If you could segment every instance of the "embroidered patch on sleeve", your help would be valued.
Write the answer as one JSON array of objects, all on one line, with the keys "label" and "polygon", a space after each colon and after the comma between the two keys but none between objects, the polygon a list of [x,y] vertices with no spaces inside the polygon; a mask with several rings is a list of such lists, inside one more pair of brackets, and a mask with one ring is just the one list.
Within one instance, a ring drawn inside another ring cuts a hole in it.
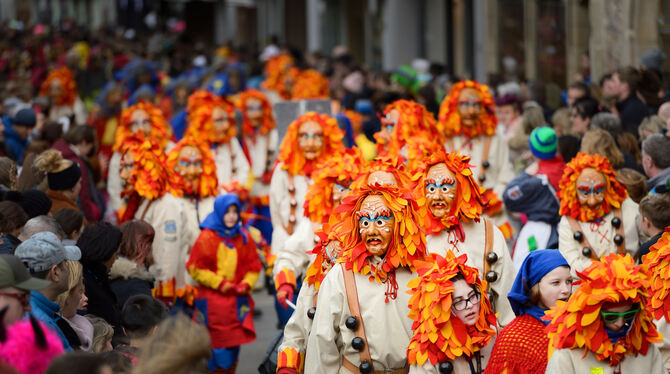
[{"label": "embroidered patch on sleeve", "polygon": [[164,232],[167,234],[175,234],[177,230],[177,228],[176,221],[172,220],[167,220],[169,221],[165,221],[165,223]]},{"label": "embroidered patch on sleeve", "polygon": [[523,194],[519,186],[518,185],[513,187],[507,191],[507,196],[508,194],[509,199],[513,200],[517,200],[523,196]]}]

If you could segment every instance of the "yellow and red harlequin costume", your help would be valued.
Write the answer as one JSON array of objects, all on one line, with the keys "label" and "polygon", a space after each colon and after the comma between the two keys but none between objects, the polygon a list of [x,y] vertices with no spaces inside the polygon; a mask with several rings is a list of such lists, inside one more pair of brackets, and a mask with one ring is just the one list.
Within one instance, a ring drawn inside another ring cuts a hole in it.
[{"label": "yellow and red harlequin costume", "polygon": [[49,92],[52,85],[55,81],[60,82],[61,88],[61,94],[56,101],[51,103],[47,119],[52,121],[56,121],[62,117],[69,117],[74,115],[75,123],[82,126],[86,120],[86,114],[82,103],[77,97],[77,87],[74,74],[68,67],[64,66],[50,71],[46,79],[40,87],[39,96],[49,96]]},{"label": "yellow and red harlequin costume", "polygon": [[290,95],[291,100],[322,99],[327,99],[329,96],[329,82],[327,78],[317,71],[312,69],[306,69],[308,70],[301,71],[295,78]]},{"label": "yellow and red harlequin costume", "polygon": [[[343,133],[339,128],[335,119],[327,115],[314,112],[308,112],[299,117],[289,125],[287,132],[281,144],[277,162],[270,185],[270,210],[273,228],[271,247],[272,257],[268,259],[268,263],[273,266],[273,279],[280,284],[289,284],[295,287],[297,279],[300,275],[282,265],[274,266],[274,261],[282,251],[289,250],[287,243],[288,239],[308,242],[313,240],[311,224],[308,218],[303,215],[300,209],[304,204],[308,187],[312,182],[312,174],[318,160],[307,160],[299,148],[298,135],[300,128],[304,123],[313,122],[318,123],[321,127],[323,135],[321,152],[317,159],[324,159],[343,150]],[[280,318],[284,324],[290,316],[286,315]],[[306,247],[311,248],[313,243]]]},{"label": "yellow and red harlequin costume", "polygon": [[[407,158],[407,151],[405,147],[409,142],[412,137],[422,138],[440,144],[444,142],[444,137],[439,131],[433,114],[427,110],[424,106],[414,101],[408,100],[398,100],[385,107],[384,116],[395,110],[399,113],[397,124],[393,124],[393,128],[390,142],[388,142],[378,133],[374,134],[377,141],[377,151],[379,156],[389,156],[395,158],[402,156]],[[383,119],[384,125],[390,121]]]},{"label": "yellow and red harlequin costume", "polygon": [[223,216],[231,205],[236,205],[240,210],[240,200],[234,194],[226,194],[217,197],[214,210],[202,224],[203,229],[192,248],[186,266],[193,279],[198,283],[195,307],[194,320],[205,324],[208,328],[212,342],[213,356],[209,363],[208,368],[213,371],[218,368],[234,372],[240,345],[249,343],[256,338],[253,320],[254,303],[250,293],[259,276],[262,267],[256,251],[255,241],[242,225],[241,219],[232,227],[226,227],[223,222]]},{"label": "yellow and red harlequin costume", "polygon": [[648,267],[650,282],[650,291],[649,306],[654,316],[656,325],[658,329],[663,335],[663,342],[658,345],[664,360],[666,368],[670,362],[670,299],[669,295],[670,285],[670,274],[668,270],[670,263],[670,227],[666,227],[664,232],[659,240],[650,248],[650,252],[643,257],[643,264]]},{"label": "yellow and red harlequin costume", "polygon": [[[495,223],[503,232],[508,240],[512,235],[512,228],[502,210],[502,202],[499,198],[504,191],[506,186],[515,176],[509,158],[509,148],[504,138],[496,133],[497,121],[494,112],[494,102],[488,87],[475,81],[465,80],[454,85],[449,94],[441,103],[438,118],[438,128],[446,138],[445,147],[448,152],[457,150],[471,157],[472,170],[476,180],[487,190],[484,194],[486,199],[489,203],[485,210],[485,214],[494,218]],[[459,108],[459,97],[464,90],[474,90],[479,98],[480,112],[473,126],[467,126],[463,124]]]},{"label": "yellow and red harlequin costume", "polygon": [[[355,349],[353,340],[358,335],[346,321],[351,315],[344,278],[349,271],[356,288],[365,335],[373,370],[393,370],[406,368],[407,347],[412,336],[408,305],[410,296],[407,292],[407,283],[416,276],[415,271],[416,264],[424,259],[425,253],[424,238],[420,228],[416,205],[409,191],[392,185],[374,184],[353,190],[336,210],[343,214],[341,221],[343,236],[342,255],[320,285],[316,311],[307,346],[305,372],[311,373],[336,372],[347,372],[347,367],[358,368],[361,363],[361,353]],[[358,230],[359,218],[363,202],[367,197],[376,195],[382,198],[394,220],[393,231],[386,253],[383,257],[373,256],[367,249]]]},{"label": "yellow and red harlequin costume", "polygon": [[[268,221],[255,220],[252,225],[260,230],[267,241],[271,243],[272,231],[272,226],[270,222],[269,196],[270,184],[278,147],[278,135],[270,101],[261,91],[248,89],[238,95],[238,108],[241,112],[243,117],[242,128],[242,135],[243,148],[249,160],[251,171],[254,177],[254,182],[250,191],[250,202],[254,210],[254,214],[266,217]],[[262,115],[259,126],[253,126],[247,112],[247,104],[248,100],[257,100],[261,103]]]},{"label": "yellow and red harlequin costume", "polygon": [[[609,254],[590,265],[585,271],[577,273],[581,279],[573,284],[579,286],[567,302],[557,301],[556,306],[546,313],[546,318],[552,320],[547,327],[550,343],[550,358],[547,368],[547,373],[564,373],[567,367],[576,373],[590,372],[607,373],[664,373],[659,349],[652,343],[660,342],[661,338],[653,322],[652,312],[648,305],[649,280],[644,267],[635,265],[632,257]],[[607,302],[615,305],[632,304],[639,305],[639,311],[632,322],[626,335],[613,342],[605,329],[600,311]]]},{"label": "yellow and red harlequin costume", "polygon": [[[249,189],[250,183],[249,177],[250,173],[250,168],[241,146],[236,137],[237,133],[235,122],[235,107],[233,103],[206,90],[198,90],[189,96],[187,105],[188,127],[184,135],[206,140],[211,148],[217,168],[217,177],[220,187],[235,181]],[[224,133],[220,133],[215,127],[213,115],[215,108],[221,108],[228,121],[228,126]]]},{"label": "yellow and red harlequin costume", "polygon": [[[591,261],[609,253],[633,254],[639,249],[639,238],[637,222],[639,214],[637,204],[629,198],[624,185],[616,179],[616,173],[607,159],[598,155],[591,155],[579,153],[567,164],[559,184],[557,195],[560,201],[559,213],[562,217],[558,227],[559,241],[559,249],[570,265],[573,275],[578,271],[582,271],[590,265]],[[594,169],[605,177],[606,183],[602,203],[596,210],[581,206],[578,199],[577,185],[576,181],[584,170],[589,168]],[[615,238],[618,234],[623,237],[621,245],[617,245]]]},{"label": "yellow and red harlequin costume", "polygon": [[123,183],[120,178],[120,174],[121,150],[129,137],[133,134],[131,129],[130,120],[131,115],[137,110],[143,110],[148,114],[151,122],[151,128],[149,138],[158,145],[162,153],[168,145],[170,137],[168,129],[168,125],[159,109],[150,103],[141,102],[122,111],[121,116],[121,123],[116,132],[116,137],[113,149],[113,153],[110,160],[107,184],[107,189],[109,196],[108,209],[115,212],[119,210],[123,204],[121,197]]},{"label": "yellow and red harlequin costume", "polygon": [[147,221],[154,228],[155,236],[152,246],[152,253],[157,273],[154,296],[168,303],[185,287],[185,264],[188,247],[183,227],[186,220],[183,205],[180,201],[181,191],[178,187],[179,179],[166,165],[163,150],[155,143],[139,134],[127,137],[122,150],[122,156],[132,156],[133,165],[123,193],[127,197],[127,204],[118,213],[118,222],[122,223],[134,219]]},{"label": "yellow and red harlequin costume", "polygon": [[[491,301],[498,315],[498,322],[502,327],[516,318],[506,297],[514,282],[516,271],[514,267],[503,235],[500,230],[491,223],[491,244],[490,253],[486,253],[487,233],[485,219],[482,214],[486,202],[480,192],[482,188],[474,180],[469,157],[455,152],[447,153],[442,149],[427,157],[414,176],[416,180],[414,195],[420,208],[421,223],[426,233],[427,252],[445,256],[448,250],[458,255],[467,254],[467,263],[489,279],[488,285],[491,293],[496,295]],[[449,214],[439,219],[433,216],[429,208],[425,190],[429,184],[444,184],[446,181],[438,181],[428,174],[430,167],[444,163],[455,178],[455,197]],[[495,253],[495,260],[488,257]]]},{"label": "yellow and red harlequin costume", "polygon": [[[441,362],[452,361],[454,366],[461,365],[467,366],[466,362],[454,362],[455,361],[471,361],[481,349],[487,346],[495,334],[496,316],[486,294],[486,281],[480,281],[478,270],[466,265],[467,258],[465,254],[457,257],[449,250],[444,257],[433,255],[433,260],[426,263],[425,267],[418,269],[419,276],[408,283],[412,293],[409,304],[410,310],[410,318],[414,319],[413,328],[414,332],[408,348],[408,364],[417,366],[420,372],[425,368],[428,373],[431,367],[438,367]],[[479,317],[474,326],[467,326],[460,319],[452,314],[451,308],[454,289],[452,278],[460,273],[467,283],[474,286],[481,295]]]}]

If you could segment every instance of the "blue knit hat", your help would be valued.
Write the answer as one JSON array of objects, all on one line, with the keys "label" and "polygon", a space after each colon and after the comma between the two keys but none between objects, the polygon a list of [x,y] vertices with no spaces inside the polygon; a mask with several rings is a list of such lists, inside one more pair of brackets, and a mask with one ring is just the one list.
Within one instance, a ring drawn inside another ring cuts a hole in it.
[{"label": "blue knit hat", "polygon": [[554,158],[556,154],[558,140],[555,132],[551,127],[543,126],[534,129],[530,135],[529,142],[530,150],[535,157],[545,160]]}]

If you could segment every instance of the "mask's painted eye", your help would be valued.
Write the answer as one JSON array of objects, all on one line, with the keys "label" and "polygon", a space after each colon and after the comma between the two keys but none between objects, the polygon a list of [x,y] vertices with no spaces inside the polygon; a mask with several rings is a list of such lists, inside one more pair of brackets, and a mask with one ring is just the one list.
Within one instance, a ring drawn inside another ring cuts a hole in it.
[{"label": "mask's painted eye", "polygon": [[448,193],[449,191],[449,187],[445,186],[443,186],[442,185],[441,190],[444,193]]},{"label": "mask's painted eye", "polygon": [[371,222],[368,220],[364,219],[360,221],[360,223],[361,227],[365,228],[369,227]]},{"label": "mask's painted eye", "polygon": [[436,191],[436,187],[434,185],[430,185],[426,187],[427,192],[431,193],[435,193]]},{"label": "mask's painted eye", "polygon": [[383,219],[378,219],[376,220],[376,224],[379,228],[380,227],[384,226],[385,222]]}]

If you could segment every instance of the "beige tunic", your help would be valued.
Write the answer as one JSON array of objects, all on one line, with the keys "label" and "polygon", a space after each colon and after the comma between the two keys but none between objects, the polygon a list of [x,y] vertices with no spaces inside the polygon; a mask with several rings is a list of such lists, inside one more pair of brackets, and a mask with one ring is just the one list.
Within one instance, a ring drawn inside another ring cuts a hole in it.
[{"label": "beige tunic", "polygon": [[[598,258],[605,254],[616,253],[617,249],[613,239],[616,234],[616,229],[612,226],[611,222],[614,217],[612,211],[603,217],[602,224],[598,225],[590,223],[578,222],[582,232],[592,247],[591,250],[594,251]],[[559,239],[559,250],[571,267],[571,272],[575,277],[577,271],[582,271],[588,267],[591,263],[591,259],[582,254],[583,245],[576,241],[573,237],[573,232],[566,216],[562,217],[558,227]],[[636,253],[639,247],[639,243],[640,233],[638,223],[640,219],[637,204],[628,198],[622,202],[622,217],[624,229],[625,243],[626,251],[632,256]]]},{"label": "beige tunic", "polygon": [[314,298],[317,293],[314,285],[309,286],[305,281],[301,288],[296,301],[296,308],[286,325],[284,329],[284,338],[278,350],[280,352],[288,348],[292,348],[301,353],[305,353],[307,349],[308,338],[312,327],[313,320],[307,317],[307,313],[310,308],[314,307]]},{"label": "beige tunic", "polygon": [[[399,287],[396,299],[385,302],[386,285],[368,281],[368,276],[354,275],[359,299],[360,308],[373,364],[375,370],[396,369],[405,367],[407,363],[407,348],[412,335],[412,320],[408,317],[409,311],[408,303],[410,298],[408,291],[407,284],[416,274],[402,268],[396,270],[396,280]],[[345,322],[350,315],[342,271],[342,264],[336,264],[326,276],[319,290],[316,313],[307,346],[305,373],[350,373],[341,365],[342,355],[357,367],[360,363],[360,354],[350,345],[355,336],[354,332],[346,327]],[[375,261],[382,261],[378,257]]]},{"label": "beige tunic", "polygon": [[659,349],[663,359],[665,370],[670,373],[670,325],[664,318],[659,319],[654,321],[656,325],[657,329],[663,336],[663,340],[655,345],[659,348]]},{"label": "beige tunic", "polygon": [[[233,138],[226,144],[221,144],[212,150],[217,170],[217,178],[220,186],[224,186],[233,181],[239,182],[242,186],[249,187],[250,166],[246,158],[237,138]],[[233,167],[235,170],[233,173]]]},{"label": "beige tunic", "polygon": [[322,225],[314,224],[308,219],[304,218],[296,227],[293,234],[287,237],[280,251],[276,253],[276,257],[273,270],[275,274],[283,269],[289,269],[296,277],[296,281],[299,277],[304,276],[308,266],[317,257],[313,254],[309,254],[308,251],[311,251],[320,239],[315,235],[315,231]]},{"label": "beige tunic", "polygon": [[[436,253],[444,257],[450,248],[457,257],[464,253],[468,255],[467,265],[477,268],[483,280],[486,275],[482,273],[484,269],[485,231],[485,225],[483,219],[479,222],[471,221],[462,223],[465,238],[465,242],[460,242],[451,231],[444,230],[436,235],[428,235],[426,239],[427,253]],[[513,264],[504,238],[501,232],[497,227],[493,227],[493,247],[492,252],[498,254],[498,260],[491,266],[491,270],[498,274],[498,279],[490,284],[491,289],[498,295],[493,305],[498,316],[498,324],[503,327],[513,320],[515,316],[507,299],[507,295],[513,284],[516,276],[516,272]]]},{"label": "beige tunic", "polygon": [[277,157],[278,139],[278,133],[276,129],[272,129],[268,134],[255,136],[256,141],[254,142],[251,137],[246,137],[245,141],[247,145],[251,162],[251,171],[255,180],[250,192],[250,197],[255,197],[268,196],[270,188],[270,183],[263,183],[260,179],[267,169],[271,170]]},{"label": "beige tunic", "polygon": [[166,194],[151,203],[148,208],[149,200],[144,200],[140,205],[135,215],[135,219],[140,219],[144,213],[144,220],[153,226],[155,232],[155,236],[152,247],[152,253],[157,274],[156,281],[166,282],[174,278],[176,289],[185,287],[185,265],[188,253],[183,251],[189,249],[185,227],[186,217],[181,199],[177,198],[170,194]]},{"label": "beige tunic", "polygon": [[[288,174],[286,170],[281,169],[281,163],[275,168],[270,187],[270,210],[273,229],[271,250],[272,254],[276,255],[283,249],[286,242],[290,235],[285,229],[288,225],[291,208],[290,203],[291,197],[288,188]],[[293,178],[295,189],[295,197],[296,203],[295,212],[296,222],[294,226],[294,234],[302,221],[310,222],[303,214],[304,198],[311,180],[305,176],[296,174]]]},{"label": "beige tunic", "polygon": [[620,369],[620,374],[663,374],[665,371],[660,353],[658,349],[655,345],[651,345],[646,355],[628,356],[620,363],[619,367],[610,367],[607,361],[599,361],[590,350],[584,358],[583,349],[561,349],[555,351],[549,360],[546,371],[547,374],[614,374],[616,369]]}]

